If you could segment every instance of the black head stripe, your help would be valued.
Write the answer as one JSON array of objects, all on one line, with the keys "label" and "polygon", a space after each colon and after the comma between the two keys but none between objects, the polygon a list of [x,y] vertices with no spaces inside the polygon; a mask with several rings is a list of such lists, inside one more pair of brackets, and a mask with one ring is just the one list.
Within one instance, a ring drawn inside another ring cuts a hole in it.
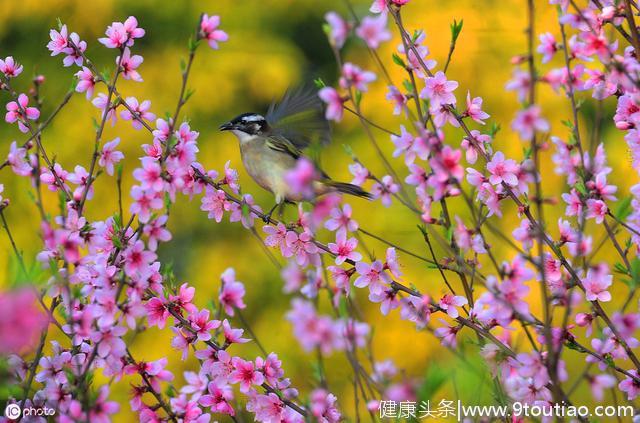
[{"label": "black head stripe", "polygon": [[266,132],[268,128],[268,124],[263,116],[257,113],[245,113],[238,116],[231,121],[238,129],[244,132],[252,135],[261,133]]}]

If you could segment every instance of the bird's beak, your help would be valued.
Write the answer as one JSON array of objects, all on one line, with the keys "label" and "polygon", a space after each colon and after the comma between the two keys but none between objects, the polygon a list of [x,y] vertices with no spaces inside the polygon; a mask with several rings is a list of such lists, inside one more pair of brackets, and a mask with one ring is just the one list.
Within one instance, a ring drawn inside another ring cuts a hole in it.
[{"label": "bird's beak", "polygon": [[236,127],[230,122],[228,122],[221,125],[220,124],[219,130],[221,131],[225,131],[234,129]]}]

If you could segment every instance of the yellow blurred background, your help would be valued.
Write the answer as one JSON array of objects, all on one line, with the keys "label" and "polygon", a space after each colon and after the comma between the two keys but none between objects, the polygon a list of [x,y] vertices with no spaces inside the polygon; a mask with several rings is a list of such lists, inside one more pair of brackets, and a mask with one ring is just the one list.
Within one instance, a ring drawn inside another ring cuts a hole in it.
[{"label": "yellow blurred background", "polygon": [[[13,86],[23,92],[33,74],[45,74],[43,116],[48,116],[70,86],[75,68],[62,68],[60,57],[50,57],[46,47],[49,29],[57,26],[57,17],[88,42],[87,55],[102,69],[113,69],[115,55],[97,42],[108,24],[134,14],[147,35],[133,49],[145,59],[139,70],[145,83],[120,82],[119,92],[152,101],[152,109],[159,117],[174,110],[179,88],[180,60],[186,57],[188,36],[193,32],[200,13],[219,14],[230,40],[214,52],[203,44],[197,53],[188,86],[196,90],[182,112],[200,134],[198,158],[205,168],[221,170],[228,159],[239,170],[241,186],[266,210],[272,204],[271,196],[255,185],[242,169],[236,140],[229,134],[217,132],[218,125],[244,111],[264,111],[272,98],[277,97],[289,86],[320,77],[329,84],[336,84],[336,66],[322,30],[323,15],[331,9],[348,16],[344,1],[274,0],[215,1],[23,0],[19,2],[3,1],[0,16],[0,57],[13,55],[26,69]],[[159,249],[160,260],[173,263],[177,277],[197,288],[196,303],[203,307],[216,296],[221,271],[232,266],[247,289],[245,316],[267,350],[276,352],[283,361],[286,374],[303,393],[312,388],[313,360],[298,345],[284,316],[289,307],[290,297],[282,293],[282,278],[251,233],[238,224],[216,223],[199,210],[200,200],[181,197],[172,209],[169,227],[174,239]],[[407,29],[425,28],[432,58],[442,67],[449,47],[449,25],[454,18],[465,22],[447,77],[461,82],[456,96],[462,104],[467,91],[484,99],[484,108],[501,128],[494,146],[519,160],[524,146],[508,126],[519,106],[516,96],[503,90],[511,74],[510,57],[526,53],[526,1],[461,0],[456,2],[414,0],[403,10]],[[477,357],[477,346],[461,341],[460,351],[467,351],[473,366],[486,374],[481,378],[447,351],[427,332],[416,333],[411,324],[400,320],[397,312],[383,318],[377,306],[367,302],[365,292],[358,292],[359,300],[374,333],[373,351],[377,360],[392,358],[408,377],[422,377],[431,366],[443,368],[452,375],[436,398],[461,398],[470,404],[490,402],[490,378]],[[94,139],[93,120],[98,118],[98,111],[78,93],[44,134],[43,142],[49,153],[69,171],[76,163],[88,167]],[[395,204],[390,208],[356,199],[350,201],[363,228],[424,256],[429,255],[419,233],[415,216]],[[38,215],[27,193],[29,182],[4,170],[0,176],[11,205],[5,212],[18,244],[31,264],[40,247]],[[348,115],[335,129],[333,143],[323,154],[323,166],[334,179],[349,180],[349,159],[341,144],[349,144],[362,162],[380,176],[385,170],[355,118]],[[609,99],[602,104],[606,120],[601,132],[613,170],[609,182],[618,185],[621,198],[635,181],[622,136],[610,126],[615,103]],[[136,336],[131,350],[138,359],[150,361],[169,355],[172,370],[177,374],[176,386],[182,385],[182,371],[195,369],[194,361],[181,362],[170,346],[171,331],[153,329]],[[142,153],[140,146],[151,141],[148,132],[132,130],[129,122],[120,122],[114,127],[107,125],[105,141],[121,136],[120,148],[125,154],[125,193],[133,182],[130,175]],[[344,354],[334,353],[326,362],[328,381],[346,415],[353,417],[352,377]],[[384,81],[380,76],[362,100],[365,116],[396,132],[402,122],[391,115]],[[438,273],[407,254],[400,254],[405,281],[436,297],[446,292]],[[115,179],[103,174],[96,183],[97,198],[87,205],[88,220],[102,220],[117,210]],[[569,101],[557,95],[546,85],[538,89],[545,116],[551,121],[554,134],[566,139],[569,131],[559,121],[569,118]],[[0,237],[0,284],[10,286],[18,281],[9,243],[4,233]],[[346,60],[381,74],[360,40],[352,38],[343,51]],[[550,151],[543,153],[543,191],[558,198],[564,179],[554,174]],[[537,33],[549,31],[559,37],[556,10],[541,1],[537,16]],[[394,30],[394,38],[378,50],[397,86],[401,86],[402,72],[390,59],[400,41]],[[0,156],[6,155],[11,141],[25,139],[14,126],[0,125]],[[128,417],[128,382],[115,383],[111,393],[122,405],[121,419]],[[508,235],[519,223],[513,207],[507,206],[502,219],[493,219]],[[590,100],[584,105],[581,124],[585,136],[592,134],[595,105]],[[562,203],[546,211],[551,232],[556,235],[555,223],[564,210]],[[394,150],[387,134],[375,130],[375,137],[388,155]],[[511,259],[515,252],[495,241],[492,250],[496,256]],[[458,130],[447,130],[447,141],[458,148],[463,133]],[[252,357],[260,353],[253,343],[235,349],[239,354]],[[451,201],[452,212],[469,220],[462,201]],[[531,282],[531,308],[539,313],[538,288]],[[582,369],[583,359],[575,359],[569,366],[572,381]],[[385,246],[371,239],[364,240],[379,257],[384,254]],[[354,7],[361,17],[366,14],[370,1],[357,0]],[[577,405],[591,402],[585,390],[578,390]],[[47,208],[55,216],[57,199],[48,195]],[[402,177],[407,173],[401,159],[392,161]],[[589,227],[596,243],[603,234],[602,229]],[[329,314],[326,294],[322,295],[320,309]],[[611,256],[608,246],[599,253],[598,258]],[[614,287],[613,292],[626,292],[624,288]]]}]

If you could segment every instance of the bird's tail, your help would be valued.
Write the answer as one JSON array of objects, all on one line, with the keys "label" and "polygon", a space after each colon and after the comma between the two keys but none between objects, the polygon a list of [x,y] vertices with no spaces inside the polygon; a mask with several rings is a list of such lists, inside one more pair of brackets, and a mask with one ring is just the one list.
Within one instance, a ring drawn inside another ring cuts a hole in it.
[{"label": "bird's tail", "polygon": [[365,198],[370,200],[374,198],[370,193],[358,186],[353,184],[333,181],[329,180],[323,182],[324,184],[329,187],[336,191],[350,195],[358,197]]}]

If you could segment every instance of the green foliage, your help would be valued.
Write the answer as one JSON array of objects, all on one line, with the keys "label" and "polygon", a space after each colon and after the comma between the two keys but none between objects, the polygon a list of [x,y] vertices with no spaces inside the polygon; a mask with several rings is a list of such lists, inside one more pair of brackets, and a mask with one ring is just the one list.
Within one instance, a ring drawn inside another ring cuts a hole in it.
[{"label": "green foliage", "polygon": [[451,25],[450,23],[451,37],[451,45],[455,45],[460,34],[463,28],[463,20],[458,21],[454,19],[453,23]]},{"label": "green foliage", "polygon": [[614,210],[614,215],[618,220],[623,221],[634,211],[631,205],[632,200],[632,196],[627,196],[621,200],[617,206],[615,212]]}]

